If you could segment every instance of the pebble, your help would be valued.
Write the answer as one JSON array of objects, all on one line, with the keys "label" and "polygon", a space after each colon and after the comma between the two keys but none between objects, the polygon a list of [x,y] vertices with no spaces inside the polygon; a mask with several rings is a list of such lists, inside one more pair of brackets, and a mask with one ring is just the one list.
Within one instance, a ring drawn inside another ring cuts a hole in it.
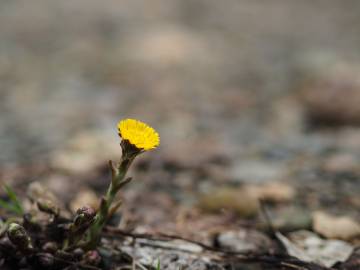
[{"label": "pebble", "polygon": [[216,241],[220,248],[223,248],[230,251],[241,252],[260,252],[264,251],[265,252],[272,248],[271,240],[264,234],[258,231],[254,230],[242,229],[237,230],[222,232],[217,236]]}]

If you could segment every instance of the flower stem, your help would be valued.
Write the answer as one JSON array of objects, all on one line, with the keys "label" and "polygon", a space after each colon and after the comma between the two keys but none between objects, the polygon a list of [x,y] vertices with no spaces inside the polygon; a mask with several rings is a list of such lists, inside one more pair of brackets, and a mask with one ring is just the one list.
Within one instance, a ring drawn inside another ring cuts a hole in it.
[{"label": "flower stem", "polygon": [[101,233],[104,226],[110,217],[109,214],[111,213],[110,209],[113,202],[119,190],[131,180],[131,178],[125,179],[126,174],[135,156],[133,157],[128,157],[124,154],[117,168],[110,160],[109,165],[111,171],[112,179],[105,196],[101,200],[101,202],[97,213],[95,217],[95,220],[91,226],[89,232],[89,238],[86,244],[85,249],[94,249],[98,244],[100,240]]}]

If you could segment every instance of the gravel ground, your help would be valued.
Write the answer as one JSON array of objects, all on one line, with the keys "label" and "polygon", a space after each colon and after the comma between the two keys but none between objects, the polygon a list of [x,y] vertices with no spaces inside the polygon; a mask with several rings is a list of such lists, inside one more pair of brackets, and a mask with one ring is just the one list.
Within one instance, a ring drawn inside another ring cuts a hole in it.
[{"label": "gravel ground", "polygon": [[[202,196],[220,189],[218,198],[235,196],[236,205],[215,204],[215,208],[233,208],[241,217],[243,209],[240,205],[250,205],[240,199],[239,193],[226,193],[228,187],[237,188],[256,184],[283,183],[297,192],[287,200],[281,192],[270,207],[274,222],[289,214],[285,226],[306,227],[307,216],[317,209],[338,215],[347,215],[359,221],[360,165],[360,80],[360,16],[360,2],[356,0],[252,1],[180,0],[126,1],[12,1],[2,0],[0,6],[0,180],[13,184],[23,193],[30,181],[37,180],[44,183],[67,204],[74,201],[73,190],[101,193],[106,187],[108,174],[104,165],[108,159],[120,156],[116,126],[118,119],[130,117],[148,122],[158,130],[161,136],[161,148],[139,159],[131,172],[137,180],[123,196],[127,202],[124,212],[126,226],[141,225],[139,230],[170,231],[210,242],[215,241],[213,228],[254,226],[225,213],[221,217],[197,212]],[[155,256],[154,249],[132,250],[148,257]],[[301,216],[300,224],[286,224],[296,217]],[[218,269],[210,266],[200,260],[201,269]],[[195,266],[198,260],[190,256]]]}]

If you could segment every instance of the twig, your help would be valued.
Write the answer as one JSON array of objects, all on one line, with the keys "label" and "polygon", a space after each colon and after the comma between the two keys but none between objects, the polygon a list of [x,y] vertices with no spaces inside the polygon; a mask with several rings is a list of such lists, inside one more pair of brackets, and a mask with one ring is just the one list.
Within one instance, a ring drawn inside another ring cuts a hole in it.
[{"label": "twig", "polygon": [[194,252],[188,249],[184,249],[173,246],[166,246],[154,243],[144,242],[140,242],[142,243],[138,243],[142,246],[148,246],[150,247],[163,249],[170,250],[174,250],[187,253],[192,253]]},{"label": "twig", "polygon": [[266,223],[269,228],[270,232],[275,236],[276,232],[276,230],[273,224],[268,210],[266,204],[264,200],[260,199],[259,201],[261,213],[262,213],[265,219]]},{"label": "twig", "polygon": [[271,233],[275,240],[280,246],[283,252],[286,252],[288,255],[288,251],[286,246],[281,239],[280,240],[278,235],[281,233],[277,230],[276,230],[271,219],[267,206],[265,201],[260,199],[259,204],[260,202],[260,209],[265,219]]},{"label": "twig", "polygon": [[219,248],[213,247],[197,241],[176,235],[169,234],[159,233],[155,235],[144,233],[145,234],[137,233],[125,232],[125,231],[114,228],[108,226],[108,227],[105,228],[105,232],[102,234],[106,237],[121,237],[119,236],[126,237],[130,237],[134,239],[146,239],[156,241],[161,241],[180,240],[195,244],[201,247],[206,250],[220,253],[236,255],[246,255],[249,253],[247,252],[243,252],[229,251],[223,250]]},{"label": "twig", "polygon": [[[54,260],[60,262],[68,264],[72,266],[76,266],[81,268],[79,269],[94,270],[100,270],[102,269],[94,266],[93,266],[81,263],[82,262],[74,262],[57,257],[53,256]],[[41,255],[41,253],[36,254],[39,255]]]},{"label": "twig", "polygon": [[[149,240],[160,241],[181,240],[198,245],[204,249],[212,252],[219,253],[228,262],[237,262],[260,263],[281,267],[286,267],[294,269],[315,270],[328,270],[332,268],[323,267],[314,263],[309,263],[298,259],[287,254],[273,254],[263,253],[259,254],[248,252],[242,252],[228,251],[213,247],[194,240],[188,239],[180,236],[160,233],[156,235],[148,234],[139,234],[135,233],[127,232],[114,228],[110,227],[105,228],[104,236],[111,237],[130,237],[134,239],[147,239]],[[160,245],[155,246],[159,248],[165,248]]]},{"label": "twig", "polygon": [[289,267],[295,269],[301,269],[299,270],[303,269],[303,267],[287,263],[288,262],[282,262],[281,264],[284,266]]},{"label": "twig", "polygon": [[139,267],[140,269],[144,270],[148,270],[144,265],[135,261],[135,265]]}]

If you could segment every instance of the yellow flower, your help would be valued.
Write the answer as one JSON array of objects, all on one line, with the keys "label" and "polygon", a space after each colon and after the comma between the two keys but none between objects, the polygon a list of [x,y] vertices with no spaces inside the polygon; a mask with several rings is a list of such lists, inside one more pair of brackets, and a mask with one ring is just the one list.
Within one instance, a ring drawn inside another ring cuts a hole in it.
[{"label": "yellow flower", "polygon": [[124,140],[126,140],[137,148],[145,151],[153,149],[159,146],[160,141],[159,134],[151,127],[144,123],[134,119],[127,119],[121,120],[118,124],[118,128],[119,136]]}]

